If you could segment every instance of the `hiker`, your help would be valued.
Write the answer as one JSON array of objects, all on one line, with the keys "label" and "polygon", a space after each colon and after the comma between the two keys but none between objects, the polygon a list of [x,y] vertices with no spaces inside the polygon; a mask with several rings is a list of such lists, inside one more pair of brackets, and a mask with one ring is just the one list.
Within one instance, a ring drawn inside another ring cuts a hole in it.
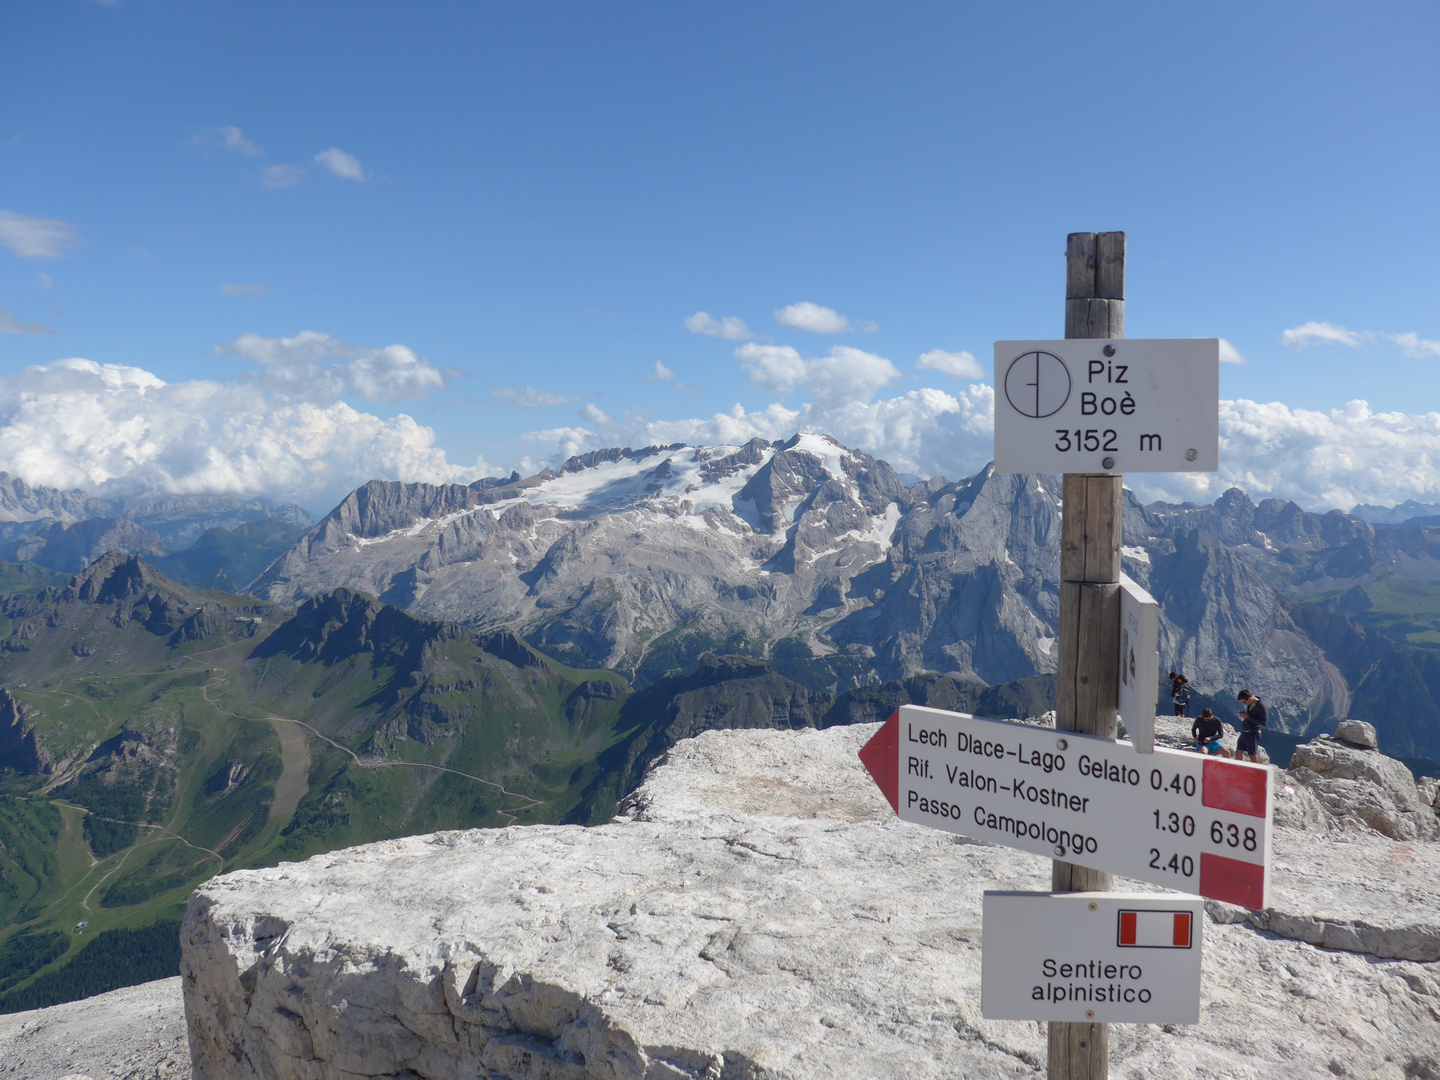
[{"label": "hiker", "polygon": [[1259,763],[1258,750],[1259,752],[1261,730],[1268,722],[1267,711],[1261,700],[1247,689],[1242,689],[1237,696],[1237,700],[1245,707],[1243,718],[1243,729],[1237,741],[1235,757],[1243,762],[1247,754],[1254,763]]},{"label": "hiker", "polygon": [[1194,750],[1213,756],[1230,757],[1229,753],[1224,747],[1222,741],[1224,726],[1220,719],[1215,716],[1210,708],[1205,708],[1192,725],[1192,737],[1195,743]]},{"label": "hiker", "polygon": [[1174,705],[1174,716],[1179,717],[1186,717],[1191,693],[1187,678],[1182,674],[1172,671],[1169,675],[1172,685],[1172,701]]}]

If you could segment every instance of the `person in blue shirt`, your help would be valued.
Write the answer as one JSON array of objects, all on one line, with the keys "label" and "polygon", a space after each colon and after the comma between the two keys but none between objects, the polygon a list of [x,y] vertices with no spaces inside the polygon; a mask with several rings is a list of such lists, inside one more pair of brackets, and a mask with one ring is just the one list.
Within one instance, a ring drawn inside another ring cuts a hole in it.
[{"label": "person in blue shirt", "polygon": [[1169,675],[1172,685],[1172,701],[1174,705],[1174,715],[1181,718],[1186,716],[1191,693],[1187,678],[1182,674],[1172,671]]},{"label": "person in blue shirt", "polygon": [[1244,707],[1242,731],[1237,741],[1236,758],[1243,761],[1248,753],[1251,762],[1259,763],[1258,753],[1262,728],[1266,726],[1268,719],[1267,711],[1261,700],[1247,689],[1242,689],[1236,697]]}]

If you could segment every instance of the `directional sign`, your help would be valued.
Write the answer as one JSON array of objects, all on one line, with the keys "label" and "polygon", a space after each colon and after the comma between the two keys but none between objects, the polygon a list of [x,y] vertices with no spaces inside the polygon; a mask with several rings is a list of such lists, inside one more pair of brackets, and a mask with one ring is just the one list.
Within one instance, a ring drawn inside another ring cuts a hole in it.
[{"label": "directional sign", "polygon": [[1136,752],[1149,755],[1153,750],[1153,743],[1158,680],[1158,605],[1151,595],[1122,572],[1120,579],[1120,601],[1119,712]]},{"label": "directional sign", "polygon": [[981,1015],[988,1019],[1196,1024],[1199,1020],[1204,903],[1200,898],[1138,893],[1040,893],[987,891],[983,894]]},{"label": "directional sign", "polygon": [[995,343],[995,468],[1002,473],[1092,473],[1217,471],[1218,463],[1219,339],[1075,339],[1056,341],[1000,341]]},{"label": "directional sign", "polygon": [[1164,748],[1139,761],[1130,743],[905,704],[893,715],[859,753],[862,761],[901,819],[1254,909],[1268,906],[1272,788],[1269,767]]}]

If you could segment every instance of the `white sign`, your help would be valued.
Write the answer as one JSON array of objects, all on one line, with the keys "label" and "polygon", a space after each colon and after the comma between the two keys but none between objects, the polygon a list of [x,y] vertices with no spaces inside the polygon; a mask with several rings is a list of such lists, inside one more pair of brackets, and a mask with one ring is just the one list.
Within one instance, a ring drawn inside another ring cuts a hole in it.
[{"label": "white sign", "polygon": [[1128,742],[904,704],[861,751],[860,758],[903,820],[1256,909],[1268,905],[1272,772],[1265,766],[1161,747],[1140,761]]},{"label": "white sign", "polygon": [[1136,752],[1143,754],[1152,754],[1158,687],[1158,605],[1151,595],[1122,572],[1120,580],[1120,669],[1118,689],[1119,714]]},{"label": "white sign", "polygon": [[1107,473],[1193,471],[1218,471],[1219,340],[1213,339],[1076,339],[1056,341],[1000,341],[995,343],[995,468],[1000,473]]},{"label": "white sign", "polygon": [[1159,894],[985,892],[983,896],[981,1013],[986,1019],[1194,1024],[1199,1022],[1203,928],[1203,899]]}]

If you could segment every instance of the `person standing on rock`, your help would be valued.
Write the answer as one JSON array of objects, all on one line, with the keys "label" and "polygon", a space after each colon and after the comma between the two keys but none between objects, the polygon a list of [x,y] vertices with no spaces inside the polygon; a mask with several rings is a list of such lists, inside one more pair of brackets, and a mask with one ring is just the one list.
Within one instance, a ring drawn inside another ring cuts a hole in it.
[{"label": "person standing on rock", "polygon": [[1214,715],[1211,709],[1205,708],[1200,716],[1192,725],[1192,735],[1196,750],[1214,756],[1229,756],[1221,741],[1224,729],[1222,722]]},{"label": "person standing on rock", "polygon": [[1191,693],[1187,678],[1182,674],[1172,671],[1169,675],[1172,685],[1172,701],[1174,705],[1174,715],[1181,718],[1186,716]]},{"label": "person standing on rock", "polygon": [[1242,762],[1248,753],[1251,761],[1259,763],[1258,755],[1261,729],[1266,726],[1268,719],[1267,711],[1261,700],[1247,689],[1242,689],[1237,696],[1238,701],[1246,708],[1243,717],[1243,729],[1237,741],[1235,757]]}]

